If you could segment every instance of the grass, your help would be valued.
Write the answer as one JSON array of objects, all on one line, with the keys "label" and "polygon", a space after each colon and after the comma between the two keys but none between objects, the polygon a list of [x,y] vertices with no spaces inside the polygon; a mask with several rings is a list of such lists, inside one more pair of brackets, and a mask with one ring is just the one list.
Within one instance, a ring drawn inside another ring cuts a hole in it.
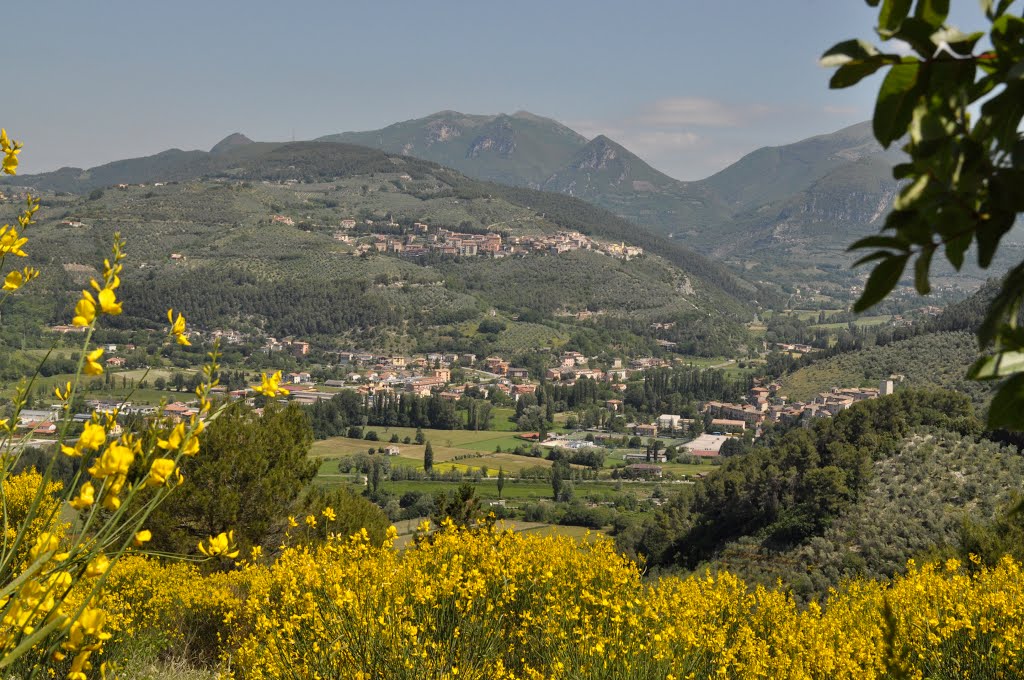
[{"label": "grass", "polygon": [[683,475],[692,476],[703,473],[708,473],[717,469],[719,466],[708,463],[690,464],[692,463],[666,463],[660,465],[665,472],[670,472],[678,476]]},{"label": "grass", "polygon": [[491,429],[498,431],[516,431],[516,426],[514,419],[515,409],[510,407],[494,407],[492,410],[492,420]]},{"label": "grass", "polygon": [[[490,431],[442,430],[425,429],[423,433],[432,446],[434,454],[434,468],[438,473],[454,469],[464,472],[471,472],[486,468],[490,476],[495,476],[500,466],[509,474],[514,474],[524,469],[536,467],[549,467],[552,463],[546,459],[517,455],[508,451],[524,442],[507,433]],[[400,440],[407,436],[414,437],[416,429],[403,427],[381,428],[368,428],[378,433],[379,441],[336,437],[314,442],[310,455],[323,459],[317,478],[317,484],[332,484],[345,478],[337,470],[337,460],[342,457],[390,445],[388,441],[392,434],[397,434]],[[425,445],[405,444],[400,441],[397,445],[402,453],[388,458],[390,465],[422,469]],[[663,465],[664,471],[679,475],[692,475],[716,469],[711,463],[671,463]],[[612,450],[605,464],[610,467],[623,462],[623,454],[637,450]],[[498,445],[503,449],[502,453],[493,452]],[[675,440],[665,440],[670,444]]]},{"label": "grass", "polygon": [[[187,401],[195,398],[195,394],[188,390],[180,392],[156,390],[152,388],[143,388],[119,387],[90,389],[90,383],[103,380],[99,378],[93,378],[85,377],[80,384],[80,394],[86,399],[124,400],[126,398],[134,404],[142,404],[157,405],[162,400],[166,399],[168,403],[179,401]],[[71,374],[62,374],[46,377],[40,377],[36,379],[35,384],[38,394],[48,398],[52,397],[54,388],[63,386],[75,377]],[[0,390],[0,396],[11,397],[14,392],[14,383],[5,390]],[[113,373],[115,384],[120,385],[121,374]]]},{"label": "grass", "polygon": [[[631,492],[641,499],[649,498],[658,485],[672,486],[672,482],[628,481],[616,482],[606,481],[574,481],[575,496],[582,500],[594,500],[600,502],[613,502],[625,492]],[[520,480],[513,477],[506,479],[501,497],[510,502],[551,500],[552,488],[548,481]],[[435,480],[386,480],[381,482],[381,490],[400,496],[408,492],[421,492],[430,495],[455,490],[462,482]],[[320,485],[345,485],[358,492],[366,488],[357,475],[334,474],[318,478]],[[485,501],[498,500],[497,481],[493,476],[473,483],[479,498]]]},{"label": "grass", "polygon": [[[524,532],[537,533],[543,535],[552,535],[565,536],[580,541],[593,542],[597,540],[599,533],[584,527],[556,525],[542,523],[519,521],[500,521],[495,525],[503,530],[510,530],[517,533]],[[404,549],[411,544],[416,528],[424,518],[417,518],[409,520],[401,520],[394,524],[400,533],[394,544],[397,549]]]},{"label": "grass", "polygon": [[[492,473],[496,473],[500,465],[509,473],[536,466],[548,467],[552,464],[547,460],[506,453],[493,453],[495,447],[500,445],[503,450],[524,443],[506,433],[489,431],[443,430],[424,430],[424,435],[431,444],[434,454],[434,465],[437,470],[457,469],[465,471],[486,467]],[[390,428],[366,428],[378,432],[381,441],[375,442],[366,440],[337,437],[314,442],[310,455],[334,462],[340,457],[366,451],[371,447],[387,446],[392,434],[398,434],[400,439],[415,436],[415,428],[394,427]],[[397,443],[402,453],[390,458],[391,464],[422,468],[425,445]],[[321,473],[325,475],[325,468],[321,465]]]},{"label": "grass", "polygon": [[[859,327],[867,327],[887,324],[892,317],[889,315],[875,315],[873,316],[861,316],[853,320],[854,324]],[[813,329],[840,330],[848,327],[849,322],[838,322],[834,323],[815,324],[809,328]]]},{"label": "grass", "polygon": [[728,364],[734,360],[727,357],[707,357],[682,355],[677,358],[682,364],[691,364],[697,368],[708,368],[720,366],[724,364]]}]

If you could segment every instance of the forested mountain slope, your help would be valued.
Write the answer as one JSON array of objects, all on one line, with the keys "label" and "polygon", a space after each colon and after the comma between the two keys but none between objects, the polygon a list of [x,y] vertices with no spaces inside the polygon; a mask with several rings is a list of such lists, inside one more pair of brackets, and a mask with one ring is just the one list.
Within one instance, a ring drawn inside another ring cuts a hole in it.
[{"label": "forested mountain slope", "polygon": [[856,575],[883,577],[901,572],[909,558],[954,553],[964,547],[960,527],[989,522],[996,518],[1024,482],[1024,460],[1015,449],[979,439],[983,430],[967,397],[950,392],[908,389],[887,397],[861,402],[831,418],[771,433],[748,452],[727,459],[719,470],[697,482],[692,491],[678,493],[639,529],[631,528],[618,535],[619,546],[646,555],[649,564],[670,569],[697,570],[726,568],[767,584],[780,579],[803,597],[819,597],[845,577]]},{"label": "forested mountain slope", "polygon": [[[716,341],[689,345],[689,350],[710,354],[728,352],[746,340],[742,325],[771,293],[734,276],[728,269],[672,242],[571,197],[480,182],[435,164],[348,145],[321,142],[263,145],[236,140],[196,164],[178,165],[175,176],[196,178],[92,190],[87,197],[47,194],[36,228],[34,262],[47,265],[47,284],[67,293],[46,315],[51,323],[65,317],[73,292],[102,258],[115,230],[127,237],[134,270],[122,278],[134,305],[117,323],[160,322],[169,306],[183,309],[202,327],[224,326],[258,328],[274,335],[335,336],[341,341],[398,349],[455,347],[485,351],[493,347],[553,346],[570,341],[576,329],[593,328],[595,323],[578,317],[579,312],[595,312],[603,323],[623,327],[631,351],[656,352],[651,322],[691,321],[694,328],[709,328]],[[416,220],[458,231],[499,233],[506,239],[578,230],[605,244],[625,242],[643,247],[646,255],[628,261],[598,252],[538,253],[499,260],[487,258],[408,258],[358,246],[406,229]],[[475,333],[476,322],[493,313],[506,323],[507,331],[490,338]],[[53,175],[18,177],[21,185],[52,187]],[[343,231],[342,220],[355,220],[359,226]],[[160,161],[136,159],[144,168]],[[110,168],[90,175],[113,176]]]},{"label": "forested mountain slope", "polygon": [[752,581],[772,585],[781,577],[803,596],[819,595],[852,577],[885,578],[905,572],[908,560],[960,555],[968,525],[995,521],[1019,492],[1024,475],[1024,459],[1015,448],[954,433],[943,432],[913,435],[906,440],[898,454],[873,463],[872,480],[856,503],[843,512],[825,532],[789,550],[774,551],[757,537],[749,537],[728,545],[707,567],[727,569]]},{"label": "forested mountain slope", "polygon": [[967,369],[978,355],[977,341],[973,333],[962,331],[929,333],[889,344],[837,355],[814,363],[782,378],[783,392],[790,400],[807,401],[818,393],[835,387],[858,386],[877,386],[879,380],[895,376],[898,384],[914,387],[928,387],[952,390],[969,396],[978,410],[985,410],[996,386],[991,383],[966,380]]}]

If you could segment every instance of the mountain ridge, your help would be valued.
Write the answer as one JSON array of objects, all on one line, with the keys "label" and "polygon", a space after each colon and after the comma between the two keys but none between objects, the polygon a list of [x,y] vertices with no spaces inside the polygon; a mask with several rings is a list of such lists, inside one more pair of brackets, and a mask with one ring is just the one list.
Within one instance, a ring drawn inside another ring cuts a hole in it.
[{"label": "mountain ridge", "polygon": [[[284,147],[317,156],[317,144],[346,144],[436,163],[472,178],[505,186],[545,190],[575,197],[684,244],[688,248],[741,267],[752,276],[765,282],[805,284],[843,301],[858,276],[847,269],[853,260],[844,247],[860,236],[876,232],[899,187],[890,172],[900,152],[880,149],[865,122],[784,145],[759,148],[706,179],[684,183],[660,172],[619,143],[602,134],[589,140],[557,121],[525,111],[508,114],[478,115],[446,110],[376,130],[329,135],[293,148],[292,143],[253,142],[239,133],[226,137],[209,152],[170,150],[149,157],[119,161],[86,170],[64,169],[56,172],[0,180],[3,185],[34,185],[53,190],[80,193],[116,184],[179,180],[200,176],[242,177],[254,159],[269,162]],[[276,168],[274,177],[285,177],[286,166]],[[792,277],[796,264],[802,273],[800,282]]]},{"label": "mountain ridge", "polygon": [[[683,182],[659,171],[604,134],[580,144],[581,137],[557,121],[527,112],[482,116],[444,111],[372,131],[332,135],[320,138],[371,145],[441,163],[473,177],[513,185],[554,191],[576,196],[653,230],[679,238],[698,251],[716,256],[732,251],[721,244],[724,235],[743,232],[743,243],[767,245],[774,251],[789,252],[797,239],[801,250],[806,250],[808,238],[867,234],[877,229],[879,217],[889,209],[896,184],[891,178],[891,166],[898,162],[900,151],[882,149],[875,141],[868,121],[782,145],[761,147],[705,179]],[[541,163],[522,160],[531,151],[523,144],[529,129],[493,130],[518,116],[539,122],[549,135],[565,135],[567,140]],[[843,187],[855,195],[860,203],[876,206],[870,211],[842,206],[845,198],[824,188],[844,174]],[[444,140],[425,141],[425,136],[442,128],[446,133]],[[825,198],[840,202],[834,209],[822,205]],[[471,121],[475,137],[459,121]]]},{"label": "mountain ridge", "polygon": [[[578,323],[559,320],[594,307],[627,338],[652,338],[652,322],[675,324],[679,330],[662,339],[695,352],[720,351],[746,341],[743,325],[773,293],[737,277],[729,269],[674,242],[573,197],[474,180],[436,163],[348,144],[311,142],[237,144],[219,153],[174,150],[59,176],[75,183],[80,197],[49,195],[35,235],[41,254],[73,267],[85,256],[102,257],[112,230],[121,230],[145,266],[149,307],[140,307],[139,316],[156,322],[160,308],[180,296],[191,308],[225,310],[196,319],[210,327],[254,314],[278,333],[336,333],[351,321],[353,328],[374,328],[381,344],[393,336],[408,344],[403,323],[412,317],[421,334],[433,327],[473,319],[491,307],[511,319],[520,315],[536,335],[536,321],[575,328]],[[498,231],[521,238],[577,231],[605,244],[624,243],[644,249],[644,259],[631,261],[584,248],[568,253],[508,254],[504,258],[473,257],[454,261],[416,258],[376,247],[402,226],[403,234],[416,234],[411,224],[421,220],[447,230],[477,234]],[[330,325],[309,324],[308,299],[330,306],[327,286],[344,307],[364,306],[333,314]],[[217,281],[216,290],[241,285],[230,305],[217,303],[190,280]],[[260,290],[263,281],[285,289],[268,298]],[[46,177],[12,177],[24,187]],[[94,182],[113,189],[84,193]],[[399,285],[395,292],[377,291],[394,283]],[[566,335],[545,330],[548,340]]]}]

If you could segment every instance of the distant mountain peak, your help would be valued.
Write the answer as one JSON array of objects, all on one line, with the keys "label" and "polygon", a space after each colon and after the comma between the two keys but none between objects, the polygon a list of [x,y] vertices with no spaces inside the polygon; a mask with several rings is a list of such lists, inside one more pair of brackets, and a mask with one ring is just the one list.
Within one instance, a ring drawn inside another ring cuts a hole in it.
[{"label": "distant mountain peak", "polygon": [[570,165],[577,170],[590,169],[604,169],[617,162],[617,171],[628,171],[620,164],[637,164],[644,168],[649,167],[633,153],[618,143],[603,134],[599,134],[578,151]]},{"label": "distant mountain peak", "polygon": [[462,113],[454,110],[448,109],[438,111],[425,117],[427,119],[443,118],[458,117],[462,117],[465,115]]},{"label": "distant mountain peak", "polygon": [[620,153],[627,154],[631,157],[635,157],[635,154],[634,154],[617,142],[603,134],[600,134],[591,139],[587,146],[590,147],[609,148]]},{"label": "distant mountain peak", "polygon": [[251,144],[254,142],[242,133],[237,132],[229,135],[216,144],[210,149],[210,153],[220,153],[231,150],[236,147]]}]

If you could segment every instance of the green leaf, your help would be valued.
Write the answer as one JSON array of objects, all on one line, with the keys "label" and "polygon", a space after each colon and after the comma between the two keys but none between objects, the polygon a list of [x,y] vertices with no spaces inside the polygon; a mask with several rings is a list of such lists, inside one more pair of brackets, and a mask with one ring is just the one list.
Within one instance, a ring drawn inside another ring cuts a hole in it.
[{"label": "green leaf", "polygon": [[859,259],[851,265],[851,268],[855,268],[872,261],[888,257],[893,254],[889,251],[877,251]]},{"label": "green leaf", "polygon": [[[984,319],[978,330],[979,343],[984,347],[996,339],[997,332],[1006,317],[1011,314],[1016,318],[1018,314],[1022,296],[1024,292],[1024,263],[1018,263],[1004,276],[1000,290],[994,299],[989,305]],[[1004,334],[1000,330],[1000,335]]]},{"label": "green leaf", "polygon": [[856,84],[864,78],[874,73],[887,63],[885,59],[879,58],[874,58],[869,60],[849,62],[839,67],[828,82],[831,89],[842,89]]},{"label": "green leaf", "polygon": [[943,110],[931,107],[928,102],[922,99],[914,108],[909,132],[912,141],[919,145],[926,141],[939,140],[946,144],[949,137],[955,133],[956,123],[949,117],[945,115]]},{"label": "green leaf", "polygon": [[921,19],[910,17],[905,19],[891,37],[906,41],[923,59],[929,59],[933,56],[938,45],[932,38],[936,28]]},{"label": "green leaf", "polygon": [[949,0],[919,0],[915,14],[916,17],[923,20],[932,25],[938,27],[942,25],[949,13]]},{"label": "green leaf", "polygon": [[978,244],[978,263],[981,268],[988,268],[991,264],[1001,239],[1014,225],[1014,214],[1003,215],[1001,221],[998,215],[993,215],[987,220],[977,226],[975,233]]},{"label": "green leaf", "polygon": [[1018,430],[1024,428],[1024,374],[1017,374],[1007,380],[1000,388],[994,396],[989,410],[987,427],[991,429],[1003,428],[1011,430]]},{"label": "green leaf", "polygon": [[879,33],[892,32],[898,29],[900,25],[908,15],[912,4],[912,0],[883,0],[881,9],[879,15]]},{"label": "green leaf", "polygon": [[1022,60],[1017,62],[1014,66],[1009,69],[1007,76],[1008,79],[1024,79],[1024,60]]},{"label": "green leaf", "polygon": [[879,54],[878,50],[872,45],[866,41],[855,39],[841,42],[835,45],[824,53],[820,59],[820,64],[825,67],[838,67],[851,62],[862,61]]},{"label": "green leaf", "polygon": [[945,253],[948,260],[958,272],[961,268],[964,260],[964,255],[972,240],[973,236],[973,232],[971,232],[950,240],[946,242]]},{"label": "green leaf", "polygon": [[1024,372],[1024,352],[1016,351],[1002,351],[992,356],[982,357],[977,360],[968,371],[968,378],[974,380],[989,380],[996,379],[1019,373]]},{"label": "green leaf", "polygon": [[930,292],[929,273],[931,260],[934,253],[934,247],[927,247],[921,251],[915,263],[915,287],[919,295],[928,295]]},{"label": "green leaf", "polygon": [[909,258],[910,253],[891,255],[879,263],[872,272],[867,281],[863,293],[854,305],[853,310],[856,313],[862,312],[881,301],[899,282]]},{"label": "green leaf", "polygon": [[901,163],[893,166],[893,178],[899,180],[909,178],[915,171],[915,167],[913,163]]},{"label": "green leaf", "polygon": [[999,4],[995,11],[995,16],[999,16],[1003,15],[1016,0],[1000,0]]},{"label": "green leaf", "polygon": [[994,135],[1004,147],[1011,148],[1019,138],[1017,131],[1024,112],[1024,103],[1021,90],[1021,83],[1017,81],[1009,81],[1000,93],[987,100],[981,107],[982,117],[991,120],[991,127]]},{"label": "green leaf", "polygon": [[944,27],[934,32],[931,36],[931,42],[938,46],[945,43],[956,53],[962,58],[969,56],[978,40],[985,36],[985,32],[974,32],[969,34],[965,33],[954,27]]},{"label": "green leaf", "polygon": [[882,84],[876,104],[873,119],[873,130],[878,141],[886,148],[907,131],[912,116],[917,94],[917,79],[920,65],[914,62],[906,64],[898,64],[891,67]]},{"label": "green leaf", "polygon": [[907,210],[913,206],[921,197],[925,191],[931,178],[927,175],[923,174],[916,178],[914,182],[902,190],[893,203],[893,210]]}]

